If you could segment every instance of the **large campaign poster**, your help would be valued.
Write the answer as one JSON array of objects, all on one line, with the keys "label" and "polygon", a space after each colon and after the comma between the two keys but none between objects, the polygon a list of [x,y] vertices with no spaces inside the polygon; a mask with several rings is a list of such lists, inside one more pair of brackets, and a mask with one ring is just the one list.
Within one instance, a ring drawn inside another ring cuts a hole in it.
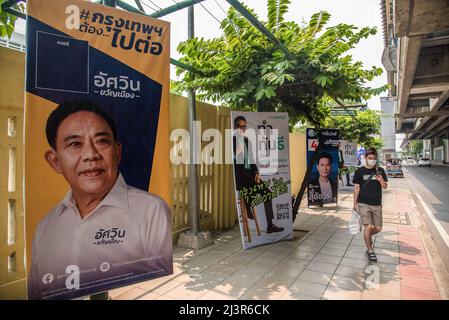
[{"label": "large campaign poster", "polygon": [[169,172],[169,48],[170,26],[167,22],[80,0],[28,0],[27,5],[27,36],[25,115],[25,199],[28,289],[28,299],[66,299],[79,297],[173,273],[172,249]]},{"label": "large campaign poster", "polygon": [[343,186],[348,187],[346,186],[351,186],[353,177],[357,167],[357,143],[346,140],[340,140],[339,149],[339,172],[340,176]]},{"label": "large campaign poster", "polygon": [[310,174],[308,184],[308,206],[322,206],[326,204],[338,204],[338,198],[339,176],[338,172],[339,164],[339,131],[336,129],[325,129],[319,130],[308,128],[306,132],[307,146],[307,163],[310,163],[316,150],[319,152]]},{"label": "large campaign poster", "polygon": [[289,152],[288,113],[270,112],[231,112],[231,125],[233,129],[232,148],[237,209],[243,245],[244,249],[293,238],[291,191]]}]

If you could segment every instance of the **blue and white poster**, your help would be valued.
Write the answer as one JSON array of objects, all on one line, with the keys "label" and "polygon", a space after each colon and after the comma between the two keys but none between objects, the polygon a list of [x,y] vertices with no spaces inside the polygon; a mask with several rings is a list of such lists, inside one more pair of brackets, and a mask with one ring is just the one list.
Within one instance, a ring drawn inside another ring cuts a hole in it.
[{"label": "blue and white poster", "polygon": [[[308,128],[306,132],[307,145],[307,163],[309,163],[317,149],[319,153],[316,160],[312,168],[308,183],[308,206],[321,206],[327,204],[337,204],[338,200],[339,174],[339,131],[336,129],[323,129],[319,131],[315,129]],[[319,144],[322,144],[319,149]]]}]

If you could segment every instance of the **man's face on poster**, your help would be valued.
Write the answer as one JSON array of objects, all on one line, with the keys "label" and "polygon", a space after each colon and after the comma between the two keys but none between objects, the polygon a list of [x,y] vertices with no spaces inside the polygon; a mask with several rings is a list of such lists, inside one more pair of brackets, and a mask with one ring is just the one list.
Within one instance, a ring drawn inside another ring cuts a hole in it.
[{"label": "man's face on poster", "polygon": [[118,167],[121,155],[121,145],[115,141],[113,133],[107,122],[101,117],[93,112],[85,111],[80,111],[70,115],[60,123],[56,137],[56,150],[51,150],[47,151],[45,157],[52,167],[56,172],[62,174],[70,185],[73,191],[79,194],[101,194],[106,192],[111,189],[115,182],[118,175]]},{"label": "man's face on poster", "polygon": [[245,134],[246,128],[247,130],[247,125],[245,120],[239,120],[237,123],[236,128],[235,128],[238,135],[243,137]]},{"label": "man's face on poster", "polygon": [[324,178],[329,178],[330,173],[331,169],[331,163],[329,158],[321,158],[318,163],[317,166],[318,171],[320,176]]}]

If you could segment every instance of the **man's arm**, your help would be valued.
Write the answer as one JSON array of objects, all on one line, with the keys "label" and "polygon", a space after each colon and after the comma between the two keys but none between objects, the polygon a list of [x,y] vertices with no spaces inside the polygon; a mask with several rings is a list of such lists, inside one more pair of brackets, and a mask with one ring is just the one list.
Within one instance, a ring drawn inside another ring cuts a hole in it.
[{"label": "man's arm", "polygon": [[382,175],[379,175],[378,174],[377,179],[381,185],[381,186],[383,189],[387,189],[388,185],[388,184],[385,180]]},{"label": "man's arm", "polygon": [[354,196],[353,209],[356,210],[358,209],[358,198],[360,190],[360,184],[354,184]]}]

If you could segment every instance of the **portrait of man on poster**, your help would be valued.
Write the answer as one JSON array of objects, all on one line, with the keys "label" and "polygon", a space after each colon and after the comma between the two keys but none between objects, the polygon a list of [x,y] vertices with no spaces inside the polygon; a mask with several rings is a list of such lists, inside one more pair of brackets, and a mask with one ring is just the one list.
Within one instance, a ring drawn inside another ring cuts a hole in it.
[{"label": "portrait of man on poster", "polygon": [[[271,193],[270,189],[264,185],[253,155],[251,142],[249,140],[245,135],[247,128],[247,122],[244,116],[237,116],[234,120],[233,153],[235,179],[237,192],[246,188],[248,190],[252,188],[255,191],[250,193],[244,198],[249,219],[255,219],[252,215],[251,204],[258,196],[262,197],[267,194]],[[282,232],[285,228],[276,226],[273,222],[274,216],[271,198],[263,203],[267,224],[266,232],[269,233]],[[253,188],[255,186],[260,186],[260,188]]]},{"label": "portrait of man on poster", "polygon": [[172,255],[171,213],[163,198],[128,185],[119,169],[122,149],[114,122],[108,114],[96,103],[85,101],[62,103],[48,116],[46,127],[46,137],[50,147],[43,157],[55,172],[62,175],[71,189],[62,200],[51,209],[38,225],[33,237],[31,264],[28,280],[28,299],[64,299],[79,295],[84,292],[103,291],[107,289],[172,273],[173,268]]},{"label": "portrait of man on poster", "polygon": [[312,196],[313,198],[312,202],[315,204],[319,204],[336,203],[337,194],[338,190],[338,182],[331,179],[332,165],[332,156],[327,152],[321,152],[318,157],[316,165],[318,173],[318,177],[315,179],[309,182],[309,197]]}]

